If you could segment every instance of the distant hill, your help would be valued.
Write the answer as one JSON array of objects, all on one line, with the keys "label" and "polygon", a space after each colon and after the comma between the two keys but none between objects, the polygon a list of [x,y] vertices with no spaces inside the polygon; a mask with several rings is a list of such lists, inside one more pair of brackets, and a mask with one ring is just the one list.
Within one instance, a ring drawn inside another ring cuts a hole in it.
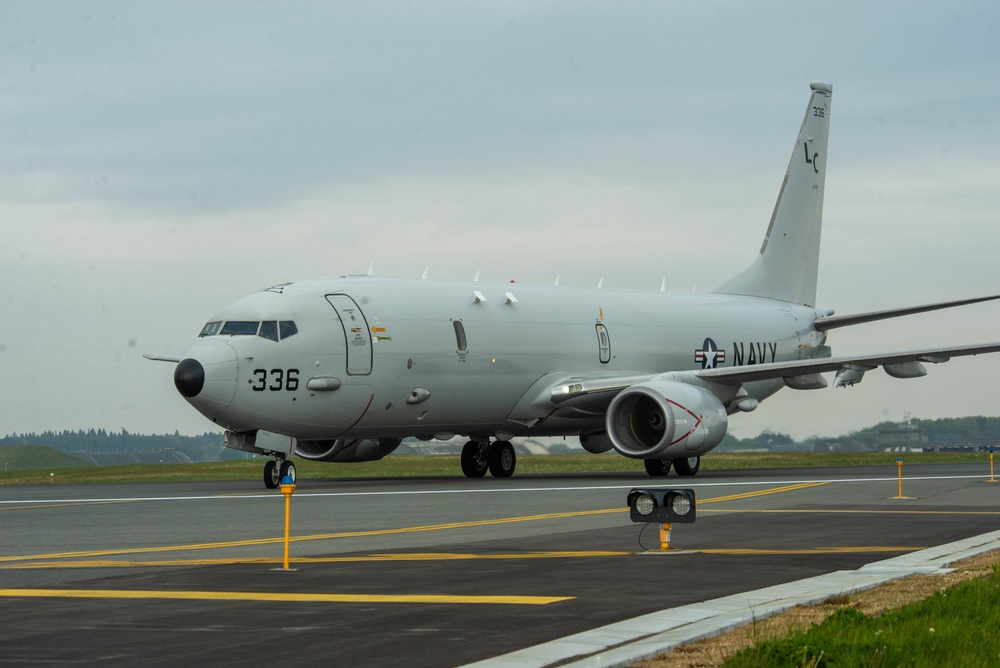
[{"label": "distant hill", "polygon": [[82,467],[91,465],[78,458],[46,446],[10,446],[0,448],[0,471],[16,471],[32,469]]},{"label": "distant hill", "polygon": [[[91,430],[14,434],[0,438],[0,446],[45,446],[81,459],[86,463],[98,465],[112,465],[166,463],[174,464],[244,458],[245,454],[224,447],[222,433],[207,433],[196,436],[183,436],[178,433],[157,435],[132,434],[123,429],[119,432],[109,432],[103,429]],[[0,447],[1,452],[7,447]]]}]

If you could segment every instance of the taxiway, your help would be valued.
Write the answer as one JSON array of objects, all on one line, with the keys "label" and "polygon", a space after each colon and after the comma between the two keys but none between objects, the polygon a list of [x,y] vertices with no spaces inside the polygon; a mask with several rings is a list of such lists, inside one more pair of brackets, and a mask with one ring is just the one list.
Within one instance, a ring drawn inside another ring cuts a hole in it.
[{"label": "taxiway", "polygon": [[[989,484],[988,464],[906,466],[903,499],[897,499],[896,466],[704,472],[696,478],[652,480],[644,475],[526,476],[505,479],[428,478],[300,481],[292,501],[291,571],[281,570],[284,497],[249,483],[188,483],[131,485],[7,487],[0,490],[0,615],[0,654],[6,662],[173,665],[194,660],[224,665],[254,661],[276,666],[322,662],[364,666],[442,666],[487,661],[495,665],[543,665],[591,653],[596,666],[610,656],[604,647],[589,644],[593,629],[614,628],[618,638],[634,624],[635,640],[658,634],[649,621],[671,609],[698,610],[708,602],[843,572],[946,544],[972,540],[973,550],[989,549],[989,542],[974,538],[1000,529],[1000,484]],[[656,528],[630,523],[624,499],[631,488],[650,485],[695,487],[698,497],[698,522],[674,527],[671,545],[681,552],[654,556],[640,553],[657,542]],[[575,645],[566,638],[589,639]]]}]

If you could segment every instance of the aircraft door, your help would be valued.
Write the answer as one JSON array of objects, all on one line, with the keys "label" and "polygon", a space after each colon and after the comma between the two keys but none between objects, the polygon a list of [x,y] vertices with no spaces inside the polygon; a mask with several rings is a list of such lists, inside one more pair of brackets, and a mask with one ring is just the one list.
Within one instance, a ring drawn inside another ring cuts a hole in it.
[{"label": "aircraft door", "polygon": [[341,294],[326,295],[326,298],[338,316],[344,332],[346,347],[346,371],[348,375],[369,375],[372,371],[372,352],[371,333],[366,318],[357,304],[351,297]]},{"label": "aircraft door", "polygon": [[599,348],[599,358],[601,363],[605,364],[609,362],[611,357],[610,348],[610,341],[607,329],[604,324],[597,324],[596,326]]}]

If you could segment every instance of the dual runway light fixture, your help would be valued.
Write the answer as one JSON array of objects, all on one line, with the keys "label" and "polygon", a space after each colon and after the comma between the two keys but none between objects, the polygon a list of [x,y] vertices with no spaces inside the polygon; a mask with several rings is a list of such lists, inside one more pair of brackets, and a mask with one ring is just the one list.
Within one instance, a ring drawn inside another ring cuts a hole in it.
[{"label": "dual runway light fixture", "polygon": [[629,491],[627,503],[630,509],[630,518],[633,522],[686,523],[693,523],[696,518],[696,498],[694,489],[648,488],[636,488]]},{"label": "dual runway light fixture", "polygon": [[641,523],[660,523],[659,539],[660,545],[658,549],[650,549],[645,553],[668,553],[672,551],[669,546],[672,523],[693,523],[696,518],[696,498],[694,489],[648,488],[634,488],[628,493],[627,502],[630,509],[630,521]]}]

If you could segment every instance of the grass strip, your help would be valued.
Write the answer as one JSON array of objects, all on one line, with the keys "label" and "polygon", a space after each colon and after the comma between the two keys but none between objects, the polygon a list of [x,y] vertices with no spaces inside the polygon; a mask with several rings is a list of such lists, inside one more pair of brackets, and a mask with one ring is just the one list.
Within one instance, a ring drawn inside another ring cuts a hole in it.
[{"label": "grass strip", "polygon": [[[161,464],[114,466],[53,467],[0,472],[0,485],[163,482],[190,481],[260,480],[266,458],[186,464]],[[349,464],[329,463],[294,458],[300,482],[312,479],[425,477],[462,476],[459,455],[391,455],[380,461]],[[888,475],[896,475],[897,453],[711,453],[702,459],[702,470],[747,469],[863,465],[886,465]],[[641,461],[623,457],[614,453],[596,455],[582,453],[578,454],[524,455],[518,456],[517,475],[545,475],[599,473],[613,473],[646,475]],[[988,453],[908,453],[904,455],[904,477],[910,464],[982,462],[984,475],[989,474]]]},{"label": "grass strip", "polygon": [[779,639],[764,640],[738,652],[722,664],[726,668],[805,666],[817,668],[847,666],[979,667],[1000,664],[1000,571],[996,565],[990,575],[934,594],[922,602],[910,604],[877,616],[869,616],[852,607],[840,608],[820,624]]}]

